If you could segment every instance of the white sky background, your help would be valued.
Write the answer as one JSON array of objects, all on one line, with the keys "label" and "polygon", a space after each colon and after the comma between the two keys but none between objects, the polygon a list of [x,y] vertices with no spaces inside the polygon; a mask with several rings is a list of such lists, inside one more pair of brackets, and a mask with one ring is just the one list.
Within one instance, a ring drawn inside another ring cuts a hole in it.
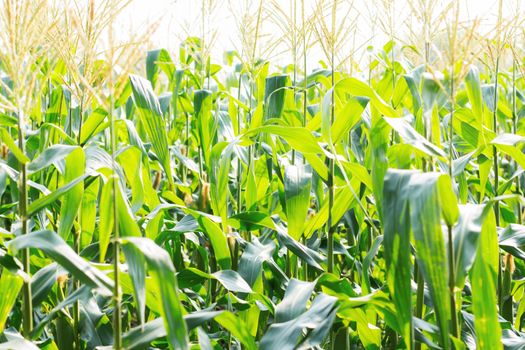
[{"label": "white sky background", "polygon": [[[201,26],[201,3],[208,0],[132,0],[130,6],[122,13],[117,26],[125,31],[125,28],[144,28],[148,23],[159,21],[159,27],[151,39],[151,48],[167,48],[175,57],[180,40],[190,35],[200,36]],[[222,63],[222,53],[227,50],[239,48],[237,24],[232,13],[239,13],[243,5],[249,3],[253,10],[257,9],[259,0],[216,0],[219,4],[216,8],[208,25],[211,29],[217,31],[217,37],[212,48],[212,55],[215,62]],[[364,48],[371,44],[382,45],[388,41],[388,36],[377,20],[386,20],[382,11],[378,7],[370,8],[371,0],[353,0],[354,8],[362,14],[356,21],[356,31],[355,38],[348,38],[349,46]],[[460,16],[462,22],[479,19],[480,25],[490,28],[491,23],[495,22],[498,10],[497,0],[459,0],[461,5]],[[395,13],[394,20],[396,32],[399,36],[405,37],[411,22],[414,27],[417,22],[416,18],[406,16],[410,12],[407,0],[393,0],[395,5]],[[265,53],[265,58],[270,58],[279,64],[291,63],[292,58],[289,52],[278,53],[286,49],[282,47]],[[516,3],[523,9],[525,5],[525,0],[503,0],[505,15],[516,13]],[[263,32],[277,38],[282,37],[278,27],[265,20]],[[309,62],[317,63],[323,56],[321,49],[314,46],[309,52],[308,57]],[[276,2],[285,9],[289,9],[290,0],[277,0]],[[306,8],[312,8],[317,0],[305,0]],[[451,2],[447,0],[434,0],[443,6]],[[369,14],[375,11],[381,15]],[[382,0],[375,0],[379,4]],[[269,4],[270,0],[264,1]]]}]

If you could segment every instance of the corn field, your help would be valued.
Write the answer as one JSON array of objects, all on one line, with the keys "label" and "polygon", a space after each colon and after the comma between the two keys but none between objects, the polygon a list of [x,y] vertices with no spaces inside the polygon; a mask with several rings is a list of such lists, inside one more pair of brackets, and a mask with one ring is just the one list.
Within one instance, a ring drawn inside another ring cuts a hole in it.
[{"label": "corn field", "polygon": [[[406,0],[413,27],[397,19],[395,0],[358,0],[247,0],[235,16],[239,47],[218,58],[213,54],[221,29],[210,20],[224,2],[208,0],[193,1],[200,10],[195,32],[178,29],[182,39],[176,50],[152,47],[147,42],[156,30],[155,22],[121,39],[118,17],[133,0],[0,0],[0,349],[280,349],[491,349],[525,349],[525,197],[525,32],[520,1],[496,0],[490,22],[462,17],[462,1]],[[383,43],[358,45],[356,34],[365,15]],[[280,51],[283,64],[271,57]],[[313,55],[323,59],[312,64]]]}]

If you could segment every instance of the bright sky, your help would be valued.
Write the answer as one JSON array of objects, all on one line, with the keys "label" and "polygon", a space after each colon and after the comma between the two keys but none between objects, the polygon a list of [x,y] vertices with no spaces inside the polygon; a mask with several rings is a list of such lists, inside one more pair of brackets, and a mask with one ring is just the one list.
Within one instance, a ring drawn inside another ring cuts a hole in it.
[{"label": "bright sky", "polygon": [[[181,40],[190,34],[199,35],[201,22],[200,15],[202,1],[208,2],[211,0],[132,0],[131,4],[122,17],[122,27],[141,26],[153,21],[159,21],[159,28],[151,40],[153,46],[166,48],[173,52],[176,50]],[[238,44],[236,24],[232,11],[238,13],[243,3],[250,3],[257,9],[258,0],[216,0],[219,4],[213,14],[213,19],[208,26],[217,29],[217,39],[213,47],[214,58],[219,59],[224,51],[234,49]],[[462,7],[460,11],[462,20],[480,19],[482,25],[493,22],[497,13],[497,0],[459,0]],[[366,20],[362,15],[357,24],[357,41],[366,47],[373,33],[377,43],[385,44],[387,37],[380,25],[371,20],[369,15]],[[396,31],[402,31],[408,27],[408,22],[418,21],[414,18],[407,18],[409,6],[407,0],[394,0],[396,11],[394,18],[396,22]],[[355,9],[361,13],[368,13],[372,11],[366,8],[373,0],[353,0]],[[525,0],[503,0],[505,13],[515,13],[516,4],[525,3]],[[266,30],[277,37],[281,36],[277,27],[269,25]],[[289,8],[290,0],[275,0],[279,5],[287,9]],[[450,0],[415,0],[419,1],[436,1],[442,6],[449,4]],[[312,8],[317,0],[305,0],[305,8]],[[290,59],[289,54],[272,58],[280,60]],[[375,16],[380,20],[380,16]]]}]

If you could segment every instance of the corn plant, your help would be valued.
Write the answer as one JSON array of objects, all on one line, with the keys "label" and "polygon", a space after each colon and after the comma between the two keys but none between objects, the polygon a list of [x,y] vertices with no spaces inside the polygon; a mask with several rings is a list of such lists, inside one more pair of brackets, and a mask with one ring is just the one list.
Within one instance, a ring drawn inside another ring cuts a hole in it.
[{"label": "corn plant", "polygon": [[[255,1],[229,2],[239,32],[238,49],[226,52],[222,64],[213,53],[220,30],[211,22],[223,2],[201,0],[197,30],[181,40],[178,51],[147,47],[155,25],[134,33],[133,40],[117,38],[118,17],[130,2],[2,0],[0,10],[0,349],[524,349],[525,265],[523,213],[525,109],[521,9],[499,1],[490,30],[480,18],[463,21],[461,1],[455,0],[439,6],[424,0],[408,1],[407,8],[417,21],[411,28],[396,12],[402,0],[373,2],[365,12],[358,1],[328,0]],[[382,44],[367,47],[365,60],[355,43],[360,23],[368,11],[371,23],[381,23],[386,38]],[[284,47],[285,65],[275,64],[274,53]],[[319,65],[307,59],[312,52],[323,53]]]}]

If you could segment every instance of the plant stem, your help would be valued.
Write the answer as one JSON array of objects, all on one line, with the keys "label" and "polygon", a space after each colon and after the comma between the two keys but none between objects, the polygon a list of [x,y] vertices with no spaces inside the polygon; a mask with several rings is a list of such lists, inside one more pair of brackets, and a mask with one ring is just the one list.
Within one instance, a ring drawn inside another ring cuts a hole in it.
[{"label": "plant stem", "polygon": [[458,331],[457,314],[455,300],[455,271],[453,242],[452,229],[452,225],[447,225],[448,237],[448,253],[449,281],[450,304],[451,314],[452,335],[457,338],[458,336]]},{"label": "plant stem", "polygon": [[[423,314],[424,298],[424,281],[423,276],[418,264],[416,262],[415,269],[414,268],[417,281],[416,302],[415,317],[422,319]],[[415,342],[415,350],[421,350],[421,342]],[[413,338],[411,341],[413,342]]]},{"label": "plant stem", "polygon": [[[27,187],[27,169],[25,163],[20,163],[20,171],[18,184],[19,196],[19,215],[21,222],[21,234],[24,235],[28,234],[28,225],[27,208],[28,204]],[[23,288],[23,335],[28,338],[33,328],[33,315],[32,296],[31,283],[29,281],[24,283]],[[25,155],[25,132],[24,115],[20,109],[18,112],[18,146]],[[22,249],[22,259],[23,271],[28,275],[30,275],[30,253],[29,248]]]},{"label": "plant stem", "polygon": [[[296,16],[297,10],[297,6],[296,0],[291,0],[291,5],[292,3],[291,10],[293,19],[292,42],[292,47],[293,69],[293,76],[292,89],[294,104],[295,106],[296,90],[297,66],[297,20]],[[292,164],[296,165],[295,164],[296,157],[296,153],[295,149],[292,149]]]},{"label": "plant stem", "polygon": [[392,71],[392,91],[394,94],[395,88],[396,77],[395,62],[395,54],[394,35],[394,31],[395,21],[394,23],[395,15],[395,4],[394,0],[391,0],[390,9],[391,10],[390,17],[391,21],[390,26],[390,31],[391,49]]},{"label": "plant stem", "polygon": [[[448,246],[447,244],[448,255],[449,285],[450,306],[452,330],[452,335],[457,338],[458,336],[458,332],[457,315],[455,299],[455,281],[454,250],[452,230],[452,225],[447,225],[448,237]],[[451,104],[450,108],[449,133],[448,137],[449,139],[449,165],[449,175],[452,182],[454,181],[453,172],[453,120],[455,108],[455,81],[454,64],[452,64],[450,78],[450,96]]]},{"label": "plant stem", "polygon": [[[304,65],[303,72],[304,76],[303,83],[303,90],[304,88],[303,95],[303,127],[305,127],[307,123],[307,96],[308,92],[307,71],[307,47],[306,30],[306,26],[304,8],[305,7],[304,0],[301,0],[301,10],[302,22],[303,54],[303,67]],[[306,161],[303,156],[303,165]]]},{"label": "plant stem", "polygon": [[328,272],[331,273],[333,272],[333,266],[334,262],[333,249],[334,245],[333,230],[332,226],[333,224],[333,216],[332,212],[334,201],[334,188],[333,184],[334,178],[333,179],[334,166],[334,162],[331,158],[329,161],[329,173],[328,188],[329,194],[328,192],[329,198],[329,214],[327,223],[328,229],[327,245],[328,265]]},{"label": "plant stem", "polygon": [[500,307],[500,312],[503,318],[504,318],[512,324],[513,322],[513,313],[512,290],[512,267],[514,263],[512,254],[506,253],[505,256],[505,268],[503,273],[502,284],[502,295]]},{"label": "plant stem", "polygon": [[[333,264],[334,260],[333,253],[333,218],[334,192],[334,172],[335,168],[333,159],[328,159],[328,190],[329,202],[328,204],[329,208],[327,224],[328,233],[327,240],[328,271],[329,273],[333,273]],[[332,70],[332,89],[331,93],[332,95],[331,118],[333,123],[334,103],[334,73]]]},{"label": "plant stem", "polygon": [[[495,70],[495,76],[494,99],[493,124],[493,131],[497,136],[497,117],[498,95],[498,85],[499,63],[499,55],[496,59]],[[497,149],[495,145],[493,145],[493,160],[494,182],[494,197],[498,197],[499,177],[499,171],[498,154]],[[499,201],[495,201],[494,205],[494,209],[496,221],[496,225],[499,226],[500,224],[500,218]]]},{"label": "plant stem", "polygon": [[[80,329],[79,325],[80,321],[80,307],[78,299],[73,305],[73,328],[74,344],[75,350],[80,350],[81,348]],[[79,245],[79,236],[80,232],[74,232],[74,248],[78,256],[80,252]],[[80,286],[78,279],[73,279],[72,284],[73,282],[73,292],[77,290]]]},{"label": "plant stem", "polygon": [[121,315],[122,311],[121,306],[120,281],[119,260],[120,253],[119,240],[119,233],[117,212],[116,193],[116,182],[119,179],[115,178],[113,182],[112,194],[113,198],[114,236],[113,249],[114,261],[113,265],[114,281],[114,289],[113,293],[114,303],[113,319],[114,335],[114,349],[118,350],[122,348],[122,342],[121,329],[122,331]]},{"label": "plant stem", "polygon": [[454,106],[455,102],[455,96],[454,98],[455,88],[454,68],[452,65],[450,76],[450,95],[451,93],[450,100],[451,105],[450,108],[450,113],[448,133],[449,148],[448,149],[448,163],[449,176],[453,182],[453,123],[455,108]]},{"label": "plant stem", "polygon": [[[69,104],[70,106],[67,110],[68,110],[67,119],[67,125],[68,129],[67,132],[70,137],[74,138],[73,131],[73,127],[72,125],[73,121],[71,109],[71,102],[71,100]],[[71,73],[68,72],[67,75],[68,79],[68,83],[71,84]],[[62,93],[62,96],[64,96],[64,93]],[[67,105],[67,99],[66,101],[66,107]],[[60,107],[62,105],[62,101],[61,103]]]},{"label": "plant stem", "polygon": [[[242,162],[240,156],[237,159],[237,175],[236,173],[237,191],[236,195],[237,197],[236,201],[237,203],[237,214],[241,213],[242,209]],[[240,251],[236,240],[233,240],[234,248],[234,257],[233,262],[235,266],[238,266],[239,256]],[[237,110],[237,135],[241,134],[242,125],[241,121],[242,115],[239,111],[240,106]],[[242,67],[239,73],[238,86],[238,91],[237,98],[239,102],[241,99],[242,75]],[[243,231],[239,233],[244,234]]]},{"label": "plant stem", "polygon": [[[242,183],[242,163],[240,157],[238,157],[237,162],[237,213],[240,213],[242,209],[242,187],[241,189]],[[238,95],[237,97],[240,102],[241,97],[242,77],[242,67],[239,73],[238,86]],[[242,126],[241,121],[241,114],[237,109],[237,134],[240,135]]]},{"label": "plant stem", "polygon": [[[516,112],[516,59],[513,59],[512,62],[512,131],[515,135],[518,131],[518,116]],[[516,193],[521,195],[520,180],[520,176],[516,176]],[[518,224],[521,225],[522,221],[521,212],[522,210],[520,201],[518,201]],[[518,165],[516,161],[514,161],[514,168],[517,169]]]},{"label": "plant stem", "polygon": [[[252,115],[253,101],[254,94],[254,86],[256,81],[255,78],[255,74],[252,73],[251,77],[252,77],[253,81],[249,79],[249,87],[250,85],[249,94],[249,109],[247,117],[247,122],[248,128],[251,128]],[[248,145],[248,159],[247,172],[249,175],[253,168],[255,153],[257,150],[257,142],[253,145]],[[251,231],[248,230],[246,233],[246,238],[249,243],[252,239]]]},{"label": "plant stem", "polygon": [[[113,316],[114,340],[114,349],[118,350],[122,349],[122,322],[121,317],[122,311],[121,298],[119,261],[120,255],[118,212],[117,203],[117,187],[119,179],[116,171],[117,165],[115,154],[117,145],[117,136],[115,131],[114,106],[113,96],[110,93],[109,101],[110,135],[111,140],[112,180],[113,222],[113,268],[114,280],[113,301],[114,305]],[[113,43],[113,24],[109,25],[109,42]],[[113,67],[113,48],[111,45],[110,52],[110,67]],[[113,71],[111,71],[109,77],[109,85],[113,87]]]},{"label": "plant stem", "polygon": [[[333,250],[334,241],[333,234],[333,219],[334,191],[334,171],[335,169],[334,158],[329,158],[328,181],[329,210],[327,223],[328,229],[327,245],[328,265],[328,272],[332,274],[334,261]],[[334,120],[335,108],[335,44],[332,39],[331,48],[331,53],[330,62],[332,70],[331,75],[331,100],[330,123],[331,126]],[[331,27],[332,25],[331,33],[332,37],[335,37],[336,29],[336,24],[337,2],[334,0],[332,7],[332,20]]]},{"label": "plant stem", "polygon": [[[304,0],[301,0],[301,9],[302,25],[302,29],[303,69],[303,115],[302,126],[305,127],[307,123],[307,98],[308,94],[307,67],[307,49],[306,26],[304,9],[305,7]],[[303,281],[309,281],[308,272],[308,264],[304,262],[303,270]],[[306,164],[306,160],[304,156],[302,157],[303,165]],[[303,243],[306,247],[306,240],[303,236]]]},{"label": "plant stem", "polygon": [[[79,326],[80,320],[80,304],[78,300],[73,304],[73,325],[75,348],[76,350],[80,350],[81,348],[80,330]],[[79,107],[80,123],[78,134],[77,143],[81,148],[81,138],[82,122],[82,118],[84,111],[84,95],[82,95]],[[81,229],[73,231],[73,247],[76,254],[80,256],[80,237]],[[80,286],[78,279],[73,278],[72,285],[72,289],[74,293]]]},{"label": "plant stem", "polygon": [[[516,100],[516,61],[517,60],[513,59],[512,78],[512,110],[513,132],[515,134],[517,134],[517,123]],[[517,212],[518,210],[517,220],[518,224],[522,224],[522,211],[521,202],[517,200]],[[517,176],[515,181],[516,191],[517,194],[521,195],[520,180],[521,176]],[[519,166],[514,161],[516,170]]]},{"label": "plant stem", "polygon": [[83,99],[82,97],[80,102],[79,121],[79,126],[77,140],[77,142],[80,146],[81,142],[81,133],[83,125]]},{"label": "plant stem", "polygon": [[205,42],[206,38],[205,27],[205,20],[206,14],[205,5],[206,1],[205,0],[201,0],[201,37],[200,50],[201,50],[200,54],[201,70],[201,84],[200,88],[204,90],[204,82],[206,74],[205,50]]},{"label": "plant stem", "polygon": [[[189,141],[190,141],[189,130],[190,129],[189,114],[186,112],[184,112],[185,116],[185,137],[186,157],[190,158]],[[183,182],[186,183],[187,177],[187,173],[188,171],[186,165],[184,165],[183,168]]]}]

